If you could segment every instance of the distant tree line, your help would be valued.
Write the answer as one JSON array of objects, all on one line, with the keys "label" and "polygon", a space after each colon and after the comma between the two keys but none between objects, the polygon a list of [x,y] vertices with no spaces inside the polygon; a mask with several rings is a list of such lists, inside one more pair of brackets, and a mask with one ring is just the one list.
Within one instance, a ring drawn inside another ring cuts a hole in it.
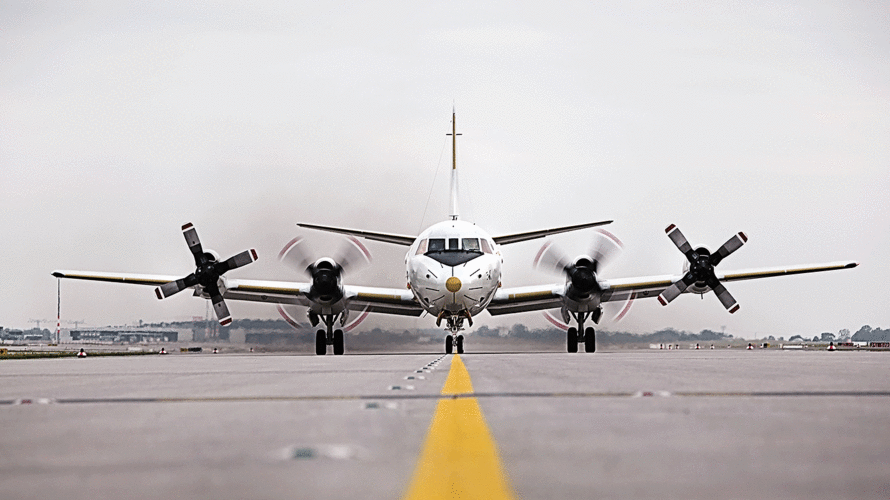
[{"label": "distant tree line", "polygon": [[[711,342],[732,339],[733,335],[706,329],[696,333],[666,328],[650,333],[637,333],[618,331],[596,330],[597,341],[603,344],[675,343],[682,342]],[[413,343],[440,343],[444,337],[444,331],[439,328],[390,330],[376,328],[348,334],[355,340],[370,345],[379,345]],[[514,339],[546,343],[561,343],[565,341],[565,331],[557,328],[547,328],[531,329],[522,324],[516,324],[511,327],[491,328],[483,325],[469,334],[474,337],[494,340],[499,339]],[[229,328],[273,335],[277,334],[288,335],[292,343],[313,343],[315,336],[315,329],[307,326],[298,330],[282,319],[235,319]],[[890,328],[886,330],[865,325],[851,337],[853,341],[890,341]],[[146,326],[170,328],[194,328],[196,323],[189,321],[151,324]],[[822,342],[841,340],[835,334],[825,332],[813,337],[811,341]],[[788,341],[807,341],[811,340],[800,335],[794,335]],[[849,332],[845,330],[840,333],[845,339]]]},{"label": "distant tree line", "polygon": [[[598,330],[596,334],[597,341],[606,344],[657,343],[696,342],[704,342],[721,340],[733,338],[732,335],[705,329],[698,333],[693,333],[667,328],[651,333],[641,334],[626,332]],[[508,329],[493,329],[483,326],[476,330],[473,335],[490,338],[512,338],[532,341],[547,342],[564,342],[566,337],[566,331],[556,328],[531,329],[521,324],[517,324]]]},{"label": "distant tree line", "polygon": [[865,325],[850,338],[854,341],[890,341],[890,329],[873,328],[869,325]]}]

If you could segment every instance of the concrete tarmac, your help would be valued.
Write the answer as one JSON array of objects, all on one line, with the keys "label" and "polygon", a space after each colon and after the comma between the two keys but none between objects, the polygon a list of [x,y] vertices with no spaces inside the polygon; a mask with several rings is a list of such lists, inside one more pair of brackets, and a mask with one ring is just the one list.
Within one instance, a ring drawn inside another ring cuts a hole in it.
[{"label": "concrete tarmac", "polygon": [[[188,498],[239,499],[402,498],[411,482],[439,402],[452,396],[440,396],[454,358],[438,354],[316,356],[179,354],[161,356],[11,360],[0,361],[0,499]],[[601,351],[594,354],[526,353],[461,355],[475,392],[458,396],[478,401],[514,498],[890,498],[890,357],[885,353],[717,349],[664,351]]]}]

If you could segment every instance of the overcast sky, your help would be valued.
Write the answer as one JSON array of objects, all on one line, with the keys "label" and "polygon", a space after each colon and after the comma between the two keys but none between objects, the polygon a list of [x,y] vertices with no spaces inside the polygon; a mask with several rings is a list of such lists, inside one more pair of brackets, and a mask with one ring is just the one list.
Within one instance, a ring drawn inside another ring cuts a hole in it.
[{"label": "overcast sky", "polygon": [[[890,10],[885,2],[817,2],[818,7],[769,2],[620,2],[609,8],[594,2],[127,2],[42,2],[7,0],[0,7],[0,187],[4,264],[0,274],[0,326],[27,329],[30,319],[56,320],[56,269],[188,275],[194,267],[179,226],[193,221],[204,244],[226,257],[254,246],[261,260],[230,277],[305,280],[276,262],[277,253],[294,235],[306,235],[320,254],[337,245],[337,238],[297,229],[297,221],[414,235],[447,215],[451,105],[457,108],[462,215],[495,235],[614,218],[608,229],[623,240],[626,250],[602,273],[606,278],[679,273],[684,259],[663,232],[675,222],[693,243],[715,249],[737,231],[746,231],[750,242],[720,265],[721,270],[854,259],[863,264],[855,270],[733,283],[728,287],[742,307],[730,316],[714,296],[683,295],[667,308],[652,300],[639,300],[622,324],[601,327],[644,332],[666,327],[696,331],[709,327],[742,336],[786,336],[890,325],[890,49]],[[205,302],[184,294],[159,302],[150,287],[63,281],[62,317],[95,325],[188,319],[205,313]],[[404,287],[404,248],[370,241],[374,265],[347,278],[351,284]],[[504,287],[551,282],[561,279],[530,270],[540,240],[505,247]],[[477,325],[525,323],[531,328],[548,326],[539,312],[495,320],[483,312]],[[273,306],[230,302],[235,317],[278,318]],[[378,316],[376,324],[398,328],[431,327],[434,320]],[[571,254],[582,254],[591,236],[583,233],[555,238]]]}]

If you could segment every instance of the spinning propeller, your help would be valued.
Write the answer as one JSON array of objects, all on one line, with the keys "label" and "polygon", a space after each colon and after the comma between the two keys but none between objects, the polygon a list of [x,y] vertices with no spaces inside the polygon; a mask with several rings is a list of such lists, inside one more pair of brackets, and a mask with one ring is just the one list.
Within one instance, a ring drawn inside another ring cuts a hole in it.
[{"label": "spinning propeller", "polygon": [[685,237],[675,225],[671,224],[666,230],[667,235],[686,257],[689,263],[688,270],[681,280],[674,283],[658,296],[659,303],[666,306],[689,287],[694,285],[703,293],[708,290],[701,287],[704,286],[714,291],[723,306],[731,313],[736,312],[740,307],[732,296],[716,276],[715,267],[725,258],[740,248],[747,240],[747,236],[742,232],[737,233],[712,254],[704,248],[693,249]]},{"label": "spinning propeller", "polygon": [[[310,300],[325,303],[337,302],[342,297],[341,280],[343,275],[369,265],[372,259],[369,250],[356,239],[350,236],[337,250],[332,258],[326,257],[313,260],[313,253],[302,237],[295,237],[279,252],[279,260],[292,269],[305,273],[313,281],[308,296]],[[297,329],[304,327],[295,318],[299,316],[299,306],[286,304],[279,306],[278,311],[285,320]],[[363,311],[357,319],[346,325],[349,313],[345,308],[341,313],[341,322],[349,332],[368,316],[367,311]],[[310,312],[310,321],[313,325],[317,322],[311,318],[314,313]]]},{"label": "spinning propeller", "polygon": [[[535,259],[534,264],[537,269],[553,272],[564,275],[571,286],[567,293],[569,298],[575,301],[587,299],[593,294],[601,292],[596,276],[623,249],[623,245],[619,239],[611,233],[602,229],[596,229],[597,236],[592,243],[588,255],[583,255],[573,260],[566,253],[549,242],[542,246]],[[627,312],[633,299],[632,295],[620,312],[612,320],[620,320]]]},{"label": "spinning propeller", "polygon": [[190,250],[194,257],[196,268],[195,272],[181,279],[167,283],[156,288],[156,294],[160,300],[169,297],[187,288],[199,286],[209,295],[216,315],[221,325],[226,326],[231,323],[232,319],[219,287],[219,281],[222,275],[230,270],[238,268],[254,262],[258,257],[255,249],[246,250],[220,263],[218,254],[210,250],[204,251],[200,242],[197,232],[192,223],[188,223],[182,226],[183,233]]},{"label": "spinning propeller", "polygon": [[371,262],[371,253],[357,239],[352,237],[346,238],[346,242],[337,250],[332,258],[325,257],[315,260],[310,257],[312,253],[302,237],[296,237],[285,246],[279,254],[279,260],[295,270],[306,273],[313,281],[313,288],[317,288],[320,293],[333,293],[339,277],[346,273],[351,272],[363,267]]}]

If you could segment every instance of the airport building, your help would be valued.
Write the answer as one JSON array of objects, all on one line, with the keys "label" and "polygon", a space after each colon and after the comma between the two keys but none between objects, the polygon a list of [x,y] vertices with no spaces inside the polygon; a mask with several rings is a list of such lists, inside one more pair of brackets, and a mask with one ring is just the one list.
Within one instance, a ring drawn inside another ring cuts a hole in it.
[{"label": "airport building", "polygon": [[71,341],[79,342],[126,343],[161,342],[177,342],[179,338],[179,334],[178,330],[160,329],[126,328],[102,328],[70,330]]}]

